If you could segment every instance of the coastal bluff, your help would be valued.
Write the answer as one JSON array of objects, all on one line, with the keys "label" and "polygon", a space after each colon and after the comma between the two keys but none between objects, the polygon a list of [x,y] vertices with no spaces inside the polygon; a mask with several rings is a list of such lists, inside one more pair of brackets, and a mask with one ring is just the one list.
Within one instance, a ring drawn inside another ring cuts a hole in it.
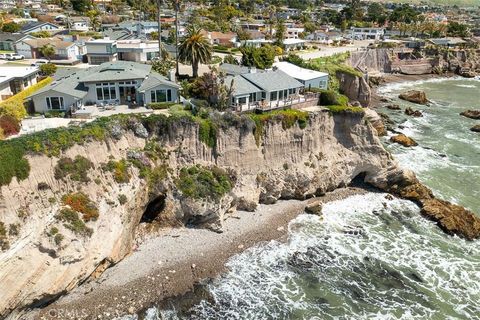
[{"label": "coastal bluff", "polygon": [[[194,226],[221,232],[225,218],[237,210],[254,211],[258,204],[272,204],[282,199],[305,200],[348,185],[356,179],[393,194],[417,202],[426,216],[435,221],[448,233],[474,240],[480,236],[480,220],[472,213],[462,208],[434,198],[431,191],[422,185],[411,172],[402,170],[382,145],[374,128],[362,112],[334,112],[318,107],[292,117],[289,113],[253,118],[235,115],[223,115],[213,120],[217,128],[182,117],[156,116],[113,120],[104,139],[88,139],[50,156],[32,153],[25,155],[31,169],[26,177],[15,179],[0,188],[0,220],[4,226],[18,225],[16,232],[4,237],[9,242],[0,253],[0,318],[21,319],[24,312],[45,306],[90,278],[98,277],[106,268],[117,263],[130,253],[135,239],[135,231],[141,222],[158,221],[161,225],[173,227]],[[81,171],[84,175],[73,175]]]}]

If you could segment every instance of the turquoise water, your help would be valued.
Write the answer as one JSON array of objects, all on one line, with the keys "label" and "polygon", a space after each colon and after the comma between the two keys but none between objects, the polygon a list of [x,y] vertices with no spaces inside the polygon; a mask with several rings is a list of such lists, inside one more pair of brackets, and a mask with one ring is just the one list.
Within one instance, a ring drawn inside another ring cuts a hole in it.
[{"label": "turquoise water", "polygon": [[[445,235],[435,224],[421,217],[418,209],[413,203],[399,199],[387,200],[384,193],[369,193],[328,204],[324,207],[322,217],[302,215],[290,223],[288,241],[283,243],[275,241],[258,245],[231,259],[228,263],[228,272],[203,286],[205,294],[187,307],[173,304],[168,307],[152,307],[144,314],[132,318],[159,319],[480,319],[480,242],[469,242]],[[427,107],[411,106],[424,112],[424,118],[409,118],[398,112],[384,110],[401,124],[403,132],[417,140],[420,146],[410,149],[385,142],[388,148],[405,168],[413,169],[422,181],[432,188],[437,195],[465,206],[480,214],[480,135],[468,131],[475,121],[457,115],[466,108],[480,107],[480,82],[465,80],[436,80],[405,85],[391,85],[382,89],[383,93],[395,99],[399,92],[412,88],[426,91],[433,104]],[[410,104],[398,101],[403,107]]]},{"label": "turquoise water", "polygon": [[[386,86],[379,91],[383,94],[390,97],[402,107],[402,111],[393,111],[383,108],[378,109],[387,114],[404,128],[397,129],[419,142],[419,147],[405,148],[396,144],[392,144],[387,147],[403,167],[414,170],[420,180],[433,189],[436,194],[446,199],[464,206],[480,214],[480,134],[469,130],[475,124],[479,124],[480,120],[474,120],[458,115],[467,109],[480,109],[480,81],[464,79],[446,80],[437,79],[433,80]],[[426,91],[427,97],[433,102],[428,106],[422,106],[402,101],[396,97],[400,92],[412,89]],[[409,117],[403,114],[403,109],[407,106],[423,111],[424,117],[420,118]]]}]

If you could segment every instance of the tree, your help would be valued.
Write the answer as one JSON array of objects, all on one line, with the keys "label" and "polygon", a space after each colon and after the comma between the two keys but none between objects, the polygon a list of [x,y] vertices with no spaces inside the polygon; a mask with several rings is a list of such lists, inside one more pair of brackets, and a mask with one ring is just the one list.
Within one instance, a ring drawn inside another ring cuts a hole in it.
[{"label": "tree", "polygon": [[380,23],[378,24],[384,24],[386,20],[386,11],[383,5],[378,3],[372,3],[368,6],[367,13],[367,17],[368,21]]},{"label": "tree", "polygon": [[34,32],[30,33],[33,37],[40,38],[48,38],[52,35],[47,31],[37,31],[39,32]]},{"label": "tree", "polygon": [[227,83],[227,79],[225,74],[217,71],[215,68],[211,68],[209,72],[196,79],[192,86],[191,91],[194,96],[200,99],[206,100],[210,106],[221,111],[225,110],[229,105],[233,91],[233,87],[234,83],[232,79],[230,83]]},{"label": "tree", "polygon": [[172,59],[166,58],[168,59],[162,59],[156,60],[152,62],[152,69],[156,72],[164,76],[168,76],[168,73],[175,67],[175,63]]},{"label": "tree", "polygon": [[40,66],[40,73],[45,76],[49,76],[53,75],[57,71],[57,67],[55,64],[51,63],[47,63]]},{"label": "tree", "polygon": [[283,20],[279,20],[276,26],[275,37],[275,44],[278,46],[282,47],[284,46],[283,42],[285,38],[286,28],[286,27]]},{"label": "tree", "polygon": [[90,10],[86,12],[86,16],[90,19],[90,23],[91,23],[93,29],[96,31],[97,29],[101,24],[101,22],[99,18],[100,14],[101,13],[97,10]]},{"label": "tree", "polygon": [[3,24],[2,29],[3,32],[15,33],[20,31],[21,30],[21,26],[18,24],[14,22],[10,22]]},{"label": "tree", "polygon": [[55,49],[52,45],[48,44],[45,45],[39,48],[39,52],[46,58],[50,61],[55,55]]},{"label": "tree", "polygon": [[224,57],[223,62],[227,64],[239,65],[239,60],[238,62],[237,58],[230,54],[229,54]]},{"label": "tree", "polygon": [[91,7],[92,1],[90,0],[70,0],[73,10],[77,11],[78,12],[83,13],[90,9]]},{"label": "tree", "polygon": [[447,32],[449,36],[462,37],[468,37],[469,35],[469,28],[467,25],[456,22],[449,22],[447,29]]},{"label": "tree", "polygon": [[400,7],[395,8],[393,12],[390,15],[389,19],[393,22],[407,23],[408,24],[414,22],[417,18],[419,14],[419,12],[412,8],[408,5],[403,5]]},{"label": "tree", "polygon": [[198,77],[198,67],[200,63],[206,64],[210,62],[212,55],[212,48],[206,38],[202,35],[197,27],[193,26],[189,26],[187,29],[187,34],[185,39],[180,45],[178,49],[178,59],[184,63],[192,65],[192,73],[194,78]]},{"label": "tree", "polygon": [[258,48],[250,47],[243,47],[240,49],[242,54],[242,65],[249,67],[255,67],[261,69],[266,69],[271,68],[274,62],[276,52],[275,47],[268,45],[263,47]]}]

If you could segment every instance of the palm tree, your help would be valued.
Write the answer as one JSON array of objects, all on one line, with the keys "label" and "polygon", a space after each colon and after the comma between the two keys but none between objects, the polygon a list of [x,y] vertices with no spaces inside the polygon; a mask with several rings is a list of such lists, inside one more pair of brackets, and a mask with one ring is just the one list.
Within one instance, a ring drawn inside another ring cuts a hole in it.
[{"label": "palm tree", "polygon": [[212,54],[212,47],[204,36],[200,33],[200,29],[194,26],[187,27],[187,33],[186,37],[179,47],[178,54],[178,58],[181,62],[193,65],[192,66],[192,74],[194,78],[198,77],[198,69],[199,63],[207,63],[211,60]]}]

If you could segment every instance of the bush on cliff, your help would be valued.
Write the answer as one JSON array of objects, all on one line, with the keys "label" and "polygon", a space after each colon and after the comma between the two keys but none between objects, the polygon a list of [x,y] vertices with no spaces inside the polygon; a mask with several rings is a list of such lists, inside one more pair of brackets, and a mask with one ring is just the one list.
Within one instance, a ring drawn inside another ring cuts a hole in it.
[{"label": "bush on cliff", "polygon": [[197,199],[202,199],[218,201],[220,199],[227,193],[231,191],[233,184],[232,179],[226,171],[217,167],[203,167],[196,165],[198,166],[185,167],[180,170],[180,175],[176,182],[177,187],[185,196]]},{"label": "bush on cliff", "polygon": [[130,181],[129,164],[125,159],[123,159],[119,161],[115,161],[111,160],[105,165],[103,167],[104,170],[113,173],[114,180],[118,183],[127,183]]},{"label": "bush on cliff", "polygon": [[331,113],[354,113],[363,114],[365,111],[365,109],[361,107],[345,106],[341,106],[338,105],[334,106],[328,106],[327,108],[329,109]]},{"label": "bush on cliff", "polygon": [[254,135],[258,147],[260,145],[261,139],[264,134],[264,127],[266,122],[273,121],[281,121],[283,129],[289,129],[297,123],[302,130],[306,127],[308,119],[308,112],[292,109],[286,110],[278,110],[264,113],[260,114],[251,114],[250,117],[255,123]]},{"label": "bush on cliff", "polygon": [[56,179],[63,179],[67,177],[74,181],[85,182],[89,182],[88,171],[93,167],[93,163],[89,160],[82,156],[78,155],[73,159],[66,157],[61,158],[56,165],[54,175]]},{"label": "bush on cliff", "polygon": [[325,106],[348,106],[348,101],[349,101],[348,97],[345,96],[339,93],[332,90],[321,90],[319,91],[320,95],[319,100],[320,105]]},{"label": "bush on cliff", "polygon": [[70,230],[76,234],[86,236],[91,236],[94,230],[86,226],[85,222],[81,219],[76,211],[66,208],[64,208],[56,215],[56,219],[60,221],[64,222],[64,227]]},{"label": "bush on cliff", "polygon": [[63,196],[62,199],[63,204],[70,206],[71,209],[77,212],[82,213],[83,220],[86,222],[90,221],[94,221],[98,219],[99,215],[98,209],[94,203],[90,199],[87,195],[81,192],[76,193],[71,193]]}]

